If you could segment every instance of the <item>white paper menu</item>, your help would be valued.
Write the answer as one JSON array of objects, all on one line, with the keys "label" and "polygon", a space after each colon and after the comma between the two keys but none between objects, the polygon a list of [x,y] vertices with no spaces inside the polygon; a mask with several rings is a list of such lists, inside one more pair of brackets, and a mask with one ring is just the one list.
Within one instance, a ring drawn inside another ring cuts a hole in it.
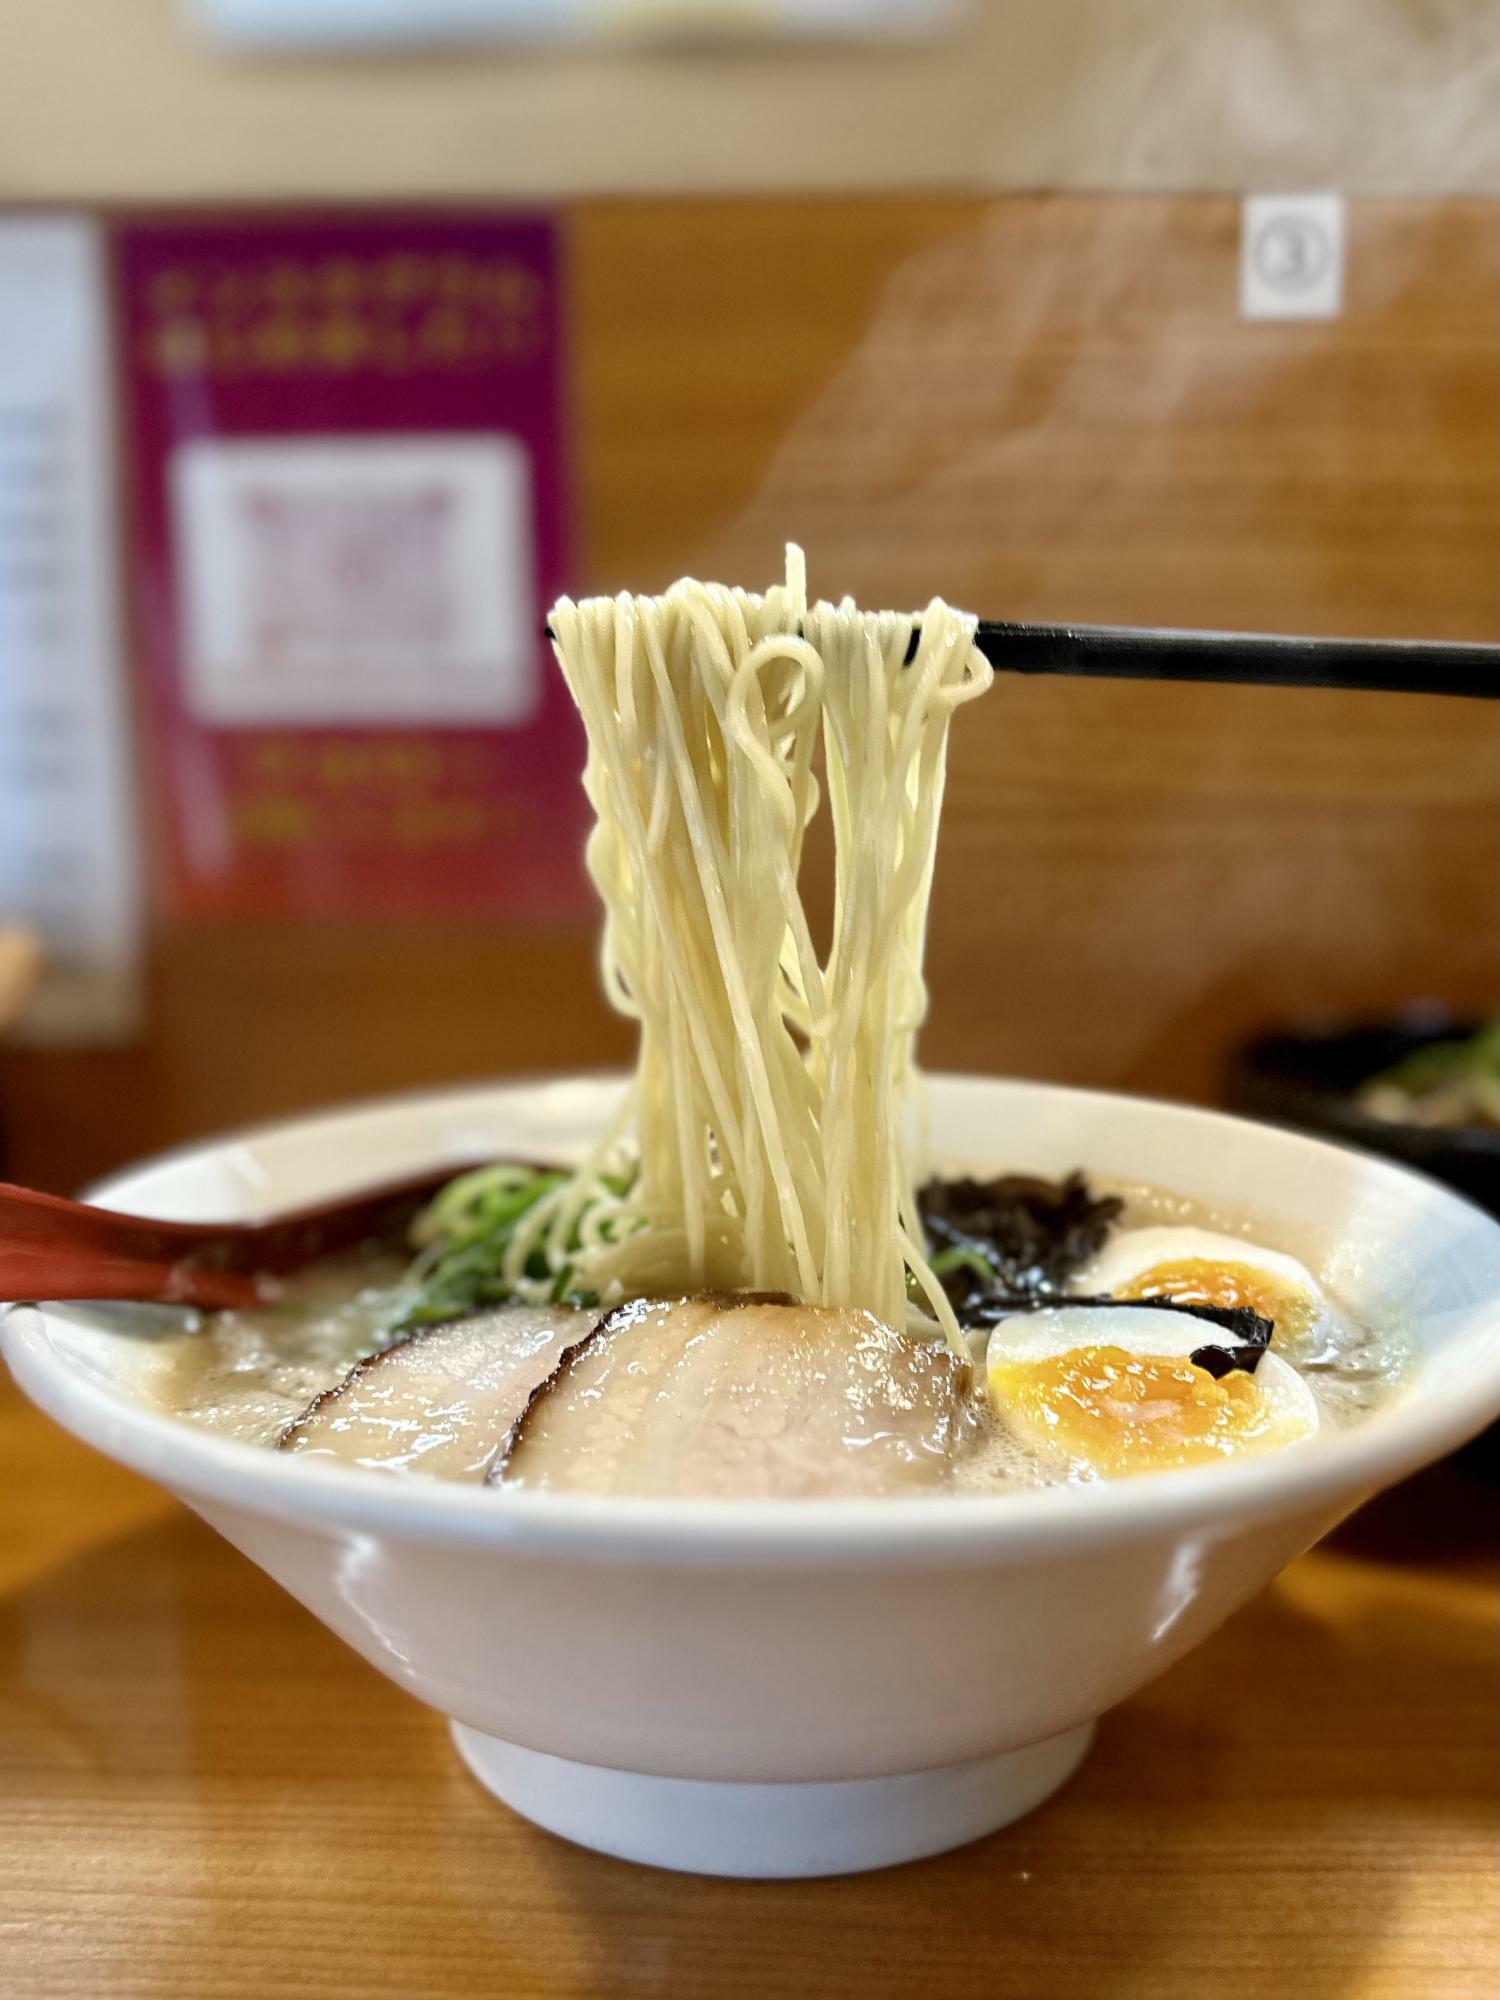
[{"label": "white paper menu", "polygon": [[80,216],[0,216],[0,925],[21,920],[40,931],[47,960],[43,980],[17,1032],[29,1039],[74,1043],[117,1039],[133,1030],[139,1012],[140,879],[124,693],[104,249],[98,227]]}]

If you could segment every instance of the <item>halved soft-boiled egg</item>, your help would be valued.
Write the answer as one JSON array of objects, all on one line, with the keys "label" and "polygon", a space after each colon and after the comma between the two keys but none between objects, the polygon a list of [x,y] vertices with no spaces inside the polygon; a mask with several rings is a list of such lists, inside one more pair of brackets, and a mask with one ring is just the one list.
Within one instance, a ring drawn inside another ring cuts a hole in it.
[{"label": "halved soft-boiled egg", "polygon": [[1237,1367],[1219,1378],[1190,1359],[1194,1351],[1222,1340],[1213,1325],[1178,1311],[1079,1305],[1043,1309],[1002,1319],[991,1334],[986,1355],[987,1390],[997,1414],[1016,1438],[1044,1459],[1066,1464],[1076,1474],[1111,1477],[1183,1467],[1273,1450],[1308,1437],[1318,1428],[1319,1412],[1311,1391],[1297,1371],[1274,1354],[1262,1353],[1253,1373]]},{"label": "halved soft-boiled egg", "polygon": [[1275,1324],[1274,1342],[1280,1349],[1298,1346],[1322,1333],[1330,1317],[1328,1302],[1314,1277],[1296,1258],[1236,1237],[1193,1227],[1164,1225],[1121,1231],[1075,1279],[1077,1291],[1129,1299],[1166,1298],[1178,1304],[1249,1308]]}]

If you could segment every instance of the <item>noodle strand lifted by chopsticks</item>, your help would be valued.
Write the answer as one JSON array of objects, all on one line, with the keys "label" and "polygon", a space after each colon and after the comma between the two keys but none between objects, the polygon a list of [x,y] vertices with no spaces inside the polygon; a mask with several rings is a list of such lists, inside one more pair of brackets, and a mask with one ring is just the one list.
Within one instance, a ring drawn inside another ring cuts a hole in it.
[{"label": "noodle strand lifted by chopsticks", "polygon": [[[508,1247],[506,1276],[523,1295],[547,1290],[525,1267],[538,1249],[605,1300],[649,1288],[782,1290],[806,1302],[862,1307],[901,1327],[916,1296],[960,1345],[952,1312],[925,1260],[903,1138],[916,1032],[925,1011],[923,952],[952,711],[987,687],[992,672],[974,645],[975,623],[934,599],[917,618],[807,601],[801,551],[789,548],[787,584],[762,596],[684,580],[661,596],[559,601],[549,617],[556,653],[588,734],[585,786],[596,814],[587,865],[605,906],[603,973],[611,1001],[640,1024],[637,1076],[624,1119],[572,1178],[535,1207]],[[834,929],[826,961],[816,954],[797,885],[805,831],[820,802],[814,760],[822,744],[835,844]],[[640,1169],[623,1196],[604,1179],[632,1122]]]}]

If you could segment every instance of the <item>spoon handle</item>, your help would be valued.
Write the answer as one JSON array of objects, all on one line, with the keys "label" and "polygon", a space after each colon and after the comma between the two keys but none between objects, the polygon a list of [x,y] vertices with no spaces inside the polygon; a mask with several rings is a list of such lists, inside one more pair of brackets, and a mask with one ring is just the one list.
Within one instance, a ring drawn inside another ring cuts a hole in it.
[{"label": "spoon handle", "polygon": [[0,1300],[127,1300],[185,1304],[207,1309],[253,1306],[263,1295],[256,1276],[281,1276],[321,1256],[372,1242],[400,1242],[413,1213],[463,1167],[458,1163],[257,1222],[172,1222],[127,1214],[0,1182]]},{"label": "spoon handle", "polygon": [[171,1223],[124,1215],[9,1184],[0,1184],[0,1299],[119,1299],[157,1301],[212,1308],[253,1305],[260,1295],[253,1277],[195,1261],[224,1242],[224,1227]]}]

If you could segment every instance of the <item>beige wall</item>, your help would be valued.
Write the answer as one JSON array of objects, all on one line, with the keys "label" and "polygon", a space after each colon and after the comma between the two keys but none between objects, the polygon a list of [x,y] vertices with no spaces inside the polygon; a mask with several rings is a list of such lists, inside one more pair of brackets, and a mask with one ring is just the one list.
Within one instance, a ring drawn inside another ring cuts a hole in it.
[{"label": "beige wall", "polygon": [[972,22],[946,42],[916,49],[748,51],[737,60],[682,50],[652,54],[475,52],[407,59],[250,62],[214,56],[189,35],[176,0],[11,0],[0,36],[0,199],[122,200],[286,196],[526,195],[590,192],[929,186],[1215,189],[1305,184],[1376,193],[1494,192],[1500,185],[1500,11],[1491,0],[978,0]]}]

